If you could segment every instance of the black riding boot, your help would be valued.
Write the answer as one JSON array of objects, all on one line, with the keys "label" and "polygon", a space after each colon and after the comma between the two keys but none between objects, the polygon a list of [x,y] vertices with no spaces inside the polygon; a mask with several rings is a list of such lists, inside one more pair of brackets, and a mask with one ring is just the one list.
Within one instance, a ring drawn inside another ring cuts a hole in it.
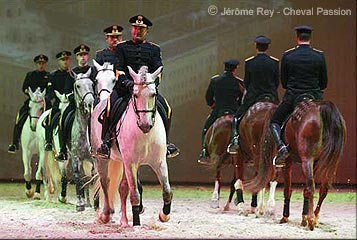
[{"label": "black riding boot", "polygon": [[[64,130],[61,129],[59,133],[60,152],[58,154],[55,158],[57,161],[64,161],[68,159],[67,152],[66,141],[67,143],[66,134],[65,135]],[[63,128],[65,127],[62,124]]]},{"label": "black riding boot", "polygon": [[207,130],[205,127],[202,132],[201,140],[202,144],[201,151],[198,161],[198,163],[205,165],[209,164],[209,160],[210,160],[208,156],[207,157],[206,143],[205,139],[207,131]]},{"label": "black riding boot", "polygon": [[107,116],[107,109],[104,113],[103,117],[102,130],[102,143],[100,147],[96,150],[96,154],[104,158],[109,159],[110,157],[110,150],[112,143],[110,127],[109,116]]},{"label": "black riding boot", "polygon": [[288,149],[287,147],[281,139],[280,134],[281,134],[281,130],[280,126],[276,123],[271,123],[270,126],[270,130],[273,136],[273,138],[277,146],[277,150],[278,150],[277,156],[273,159],[273,165],[275,165],[277,167],[283,167],[285,164],[285,160],[289,155]]},{"label": "black riding boot", "polygon": [[164,123],[166,122],[166,124],[164,124],[165,127],[167,143],[167,158],[172,158],[177,156],[178,154],[179,156],[180,150],[172,143],[170,143],[169,139],[169,135],[171,124],[171,118],[166,118],[168,119],[164,120]]},{"label": "black riding boot", "polygon": [[240,118],[235,117],[233,118],[232,127],[233,137],[230,144],[228,145],[227,152],[231,154],[236,154],[238,153],[239,145],[239,128]]},{"label": "black riding boot", "polygon": [[47,123],[47,125],[45,127],[45,137],[46,141],[45,146],[45,151],[52,151],[52,128],[51,123]]},{"label": "black riding boot", "polygon": [[13,132],[13,140],[11,145],[9,145],[8,152],[11,153],[15,153],[19,148],[19,143],[21,134],[23,127],[28,115],[26,110],[26,112],[25,112],[21,109],[19,113],[18,114],[17,120],[14,127]]}]

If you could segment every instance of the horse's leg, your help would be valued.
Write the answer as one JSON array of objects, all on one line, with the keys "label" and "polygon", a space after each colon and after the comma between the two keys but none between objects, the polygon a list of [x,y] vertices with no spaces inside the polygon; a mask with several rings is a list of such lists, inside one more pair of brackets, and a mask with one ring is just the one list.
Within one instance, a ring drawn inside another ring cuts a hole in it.
[{"label": "horse's leg", "polygon": [[40,190],[41,185],[42,181],[42,175],[43,177],[42,172],[43,172],[39,161],[37,168],[36,175],[35,174],[36,183],[36,187],[35,192],[34,199],[39,200],[41,199]]},{"label": "horse's leg", "polygon": [[292,164],[292,162],[287,157],[285,167],[283,168],[284,186],[284,199],[283,216],[281,220],[280,219],[280,223],[284,223],[288,222],[288,219],[290,215],[290,201],[292,192],[291,185]]},{"label": "horse's leg", "polygon": [[318,202],[316,208],[314,212],[315,216],[314,225],[316,226],[318,224],[319,218],[319,214],[322,203],[327,195],[329,186],[326,180],[323,180],[320,186],[319,193],[319,197]]},{"label": "horse's leg", "polygon": [[244,208],[243,191],[243,183],[241,179],[237,179],[237,180],[234,185],[234,186],[236,190],[237,196],[236,203],[237,207],[238,215],[244,215]]},{"label": "horse's leg", "polygon": [[145,210],[143,206],[143,188],[141,182],[139,178],[139,170],[138,172],[137,181],[139,193],[140,195],[140,214],[144,213]]},{"label": "horse's leg", "polygon": [[171,203],[173,195],[169,182],[168,171],[166,160],[162,160],[160,165],[155,172],[156,172],[163,189],[163,198],[164,204],[163,208],[160,212],[159,214],[159,218],[161,222],[165,222],[169,221],[170,217],[171,207]]},{"label": "horse's leg", "polygon": [[22,157],[24,169],[24,177],[26,190],[25,193],[28,198],[32,198],[34,194],[34,190],[32,189],[31,182],[32,169],[31,165],[31,161],[30,150],[23,147],[22,150]]},{"label": "horse's leg", "polygon": [[108,193],[108,186],[109,182],[108,173],[108,164],[109,160],[101,158],[97,160],[98,168],[98,172],[100,179],[101,188],[104,196],[104,201],[103,210],[99,215],[97,219],[98,223],[108,223],[110,219],[110,207]]},{"label": "horse's leg", "polygon": [[[122,178],[119,189],[120,196],[121,202],[121,215],[120,226],[122,227],[126,227],[130,226],[128,225],[127,210],[126,212],[127,207],[126,202],[129,191],[128,184],[125,174],[122,173]],[[124,170],[123,168],[122,171]]]},{"label": "horse's leg", "polygon": [[117,198],[120,181],[123,175],[123,164],[121,161],[117,161],[109,160],[108,165],[108,171],[107,175],[109,180],[108,187],[108,193],[110,213],[110,217],[112,222],[114,222],[114,221],[113,217],[115,212],[115,208],[114,205]]},{"label": "horse's leg", "polygon": [[73,159],[73,171],[75,180],[76,190],[77,199],[76,210],[79,211],[83,211],[85,210],[84,203],[82,197],[82,190],[83,192],[81,181],[81,164],[80,160],[78,156],[74,156]]},{"label": "horse's leg", "polygon": [[[256,213],[257,218],[258,217],[260,217],[264,214],[265,204],[264,198],[265,192],[265,188],[263,188],[257,193],[253,193],[252,196],[251,213]],[[253,208],[253,200],[255,197],[256,201],[255,208]],[[256,208],[258,208],[258,211],[256,211]]]},{"label": "horse's leg", "polygon": [[83,165],[84,179],[82,187],[84,184],[85,186],[83,190],[85,202],[85,207],[90,208],[92,207],[90,200],[90,184],[87,184],[87,182],[92,180],[91,174],[92,176],[92,171],[93,165],[91,161],[87,160],[85,160],[84,162],[83,160]]},{"label": "horse's leg", "polygon": [[313,206],[313,199],[315,187],[314,179],[313,174],[313,160],[303,159],[302,157],[302,165],[303,173],[306,177],[306,181],[304,191],[304,199],[302,215],[302,219],[301,226],[306,226],[308,223],[308,227],[310,230],[314,230],[315,224],[314,225]]},{"label": "horse's leg", "polygon": [[237,179],[233,178],[230,185],[230,191],[229,195],[228,200],[224,208],[224,211],[229,211],[230,209],[231,202],[233,198],[235,191],[234,184],[236,180]]},{"label": "horse's leg", "polygon": [[133,226],[137,226],[140,225],[140,215],[139,217],[140,211],[140,195],[137,184],[137,174],[138,164],[130,163],[130,161],[126,161],[125,164],[125,173],[129,187],[130,193],[130,201],[132,206],[133,222]]},{"label": "horse's leg", "polygon": [[67,167],[64,163],[60,163],[61,173],[61,192],[59,198],[58,197],[59,202],[64,203],[68,202],[67,201],[67,187],[68,183],[67,176],[66,167]]},{"label": "horse's leg", "polygon": [[217,167],[216,176],[215,184],[213,194],[212,192],[211,203],[211,208],[219,208],[220,189],[221,187],[221,168],[219,167]]},{"label": "horse's leg", "polygon": [[268,215],[274,215],[275,207],[275,194],[277,183],[277,181],[275,180],[273,181],[271,181],[270,184],[269,197],[267,203],[267,211],[266,211]]}]

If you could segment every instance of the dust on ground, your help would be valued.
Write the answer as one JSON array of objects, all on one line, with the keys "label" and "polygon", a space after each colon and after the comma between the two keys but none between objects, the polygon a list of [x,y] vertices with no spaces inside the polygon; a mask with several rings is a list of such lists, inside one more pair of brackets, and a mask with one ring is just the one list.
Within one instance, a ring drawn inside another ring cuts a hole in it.
[{"label": "dust on ground", "polygon": [[[124,228],[119,226],[120,211],[114,215],[115,222],[103,225],[96,222],[97,213],[91,207],[83,212],[75,212],[75,198],[69,199],[69,205],[64,205],[55,201],[49,203],[43,200],[33,200],[24,198],[20,199],[7,198],[3,191],[0,200],[1,223],[0,228],[0,238],[27,239],[52,239],[56,238],[67,239],[79,238],[84,239],[102,239],[135,238],[139,239],[152,238],[166,239],[171,238],[183,238],[226,239],[231,238],[240,239],[284,239],[288,238],[309,239],[356,239],[356,205],[352,203],[335,203],[327,202],[323,204],[321,212],[319,225],[312,231],[300,226],[302,206],[302,201],[291,201],[290,222],[283,224],[279,224],[283,205],[282,201],[276,201],[275,215],[257,218],[253,213],[246,216],[238,216],[237,208],[232,202],[230,211],[222,211],[226,201],[223,197],[220,201],[221,209],[210,209],[210,200],[174,198],[172,206],[171,219],[166,224],[159,221],[158,214],[162,205],[162,199],[144,199],[145,212],[141,215],[141,226]],[[130,202],[128,206],[129,225],[132,225]],[[247,200],[244,208],[250,208]]]}]

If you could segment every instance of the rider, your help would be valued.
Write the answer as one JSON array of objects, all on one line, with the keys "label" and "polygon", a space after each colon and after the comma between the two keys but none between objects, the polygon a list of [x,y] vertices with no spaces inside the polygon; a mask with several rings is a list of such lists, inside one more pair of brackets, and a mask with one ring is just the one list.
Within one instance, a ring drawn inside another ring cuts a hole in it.
[{"label": "rider", "polygon": [[281,127],[283,123],[293,111],[296,105],[307,98],[312,99],[323,99],[323,91],[321,91],[327,87],[327,71],[325,58],[322,51],[315,49],[310,46],[311,35],[313,28],[309,26],[303,25],[295,28],[298,46],[288,50],[283,54],[281,62],[281,82],[284,89],[286,89],[285,94],[281,103],[278,107],[271,120],[270,125],[270,129],[278,150],[277,156],[274,158],[276,167],[282,167],[285,163],[285,159],[288,157],[289,153],[288,149],[280,137],[281,131]]},{"label": "rider", "polygon": [[[87,45],[83,44],[80,44],[80,45],[76,47],[73,51],[73,52],[76,56],[78,66],[77,66],[71,70],[76,74],[80,74],[81,73],[85,74],[90,69],[91,69],[91,73],[89,78],[94,82],[96,72],[95,68],[88,65],[88,60],[89,62],[90,54],[89,56],[90,49]],[[68,159],[67,153],[67,149],[66,144],[69,136],[68,135],[65,124],[68,114],[75,109],[75,105],[73,100],[62,114],[61,119],[60,129],[59,133],[60,151],[56,157],[56,160],[60,161],[64,161]],[[69,125],[72,123],[66,123]]]},{"label": "rider", "polygon": [[227,149],[230,154],[237,154],[239,142],[239,125],[241,120],[249,108],[255,103],[259,101],[270,101],[278,104],[279,101],[277,89],[279,84],[279,60],[276,58],[266,54],[271,40],[264,36],[257,36],[255,39],[256,56],[249,57],[245,61],[245,72],[244,83],[246,91],[242,104],[235,114],[232,127],[233,133],[233,138]]},{"label": "rider", "polygon": [[[22,91],[28,96],[28,87],[31,87],[31,90],[34,91],[39,87],[43,91],[47,86],[49,79],[49,72],[46,71],[47,61],[48,63],[48,57],[42,54],[34,57],[34,61],[36,66],[36,70],[27,73],[25,79],[23,83]],[[17,115],[15,124],[13,132],[13,140],[11,145],[9,145],[8,152],[11,153],[15,153],[19,148],[19,142],[22,129],[28,115],[30,98],[25,100],[23,105],[20,109]],[[50,109],[50,101],[48,101],[48,91],[46,94],[46,107]]]},{"label": "rider", "polygon": [[123,27],[122,27],[118,25],[113,25],[104,29],[105,37],[105,39],[109,47],[101,50],[98,50],[96,53],[95,61],[101,65],[105,64],[104,63],[104,62],[108,62],[112,64],[116,64],[117,60],[117,55],[116,57],[115,50],[116,48],[118,43],[122,41],[122,35]]},{"label": "rider", "polygon": [[237,67],[239,65],[239,61],[236,59],[228,59],[224,61],[225,68],[224,73],[220,75],[216,75],[212,77],[210,83],[206,92],[206,99],[207,105],[213,109],[206,121],[202,133],[202,147],[198,162],[202,164],[208,164],[209,161],[205,145],[205,136],[209,128],[214,122],[218,118],[223,115],[228,113],[232,114],[237,111],[238,106],[240,105],[243,94],[244,85],[243,84],[243,80],[235,76]]},{"label": "rider", "polygon": [[53,121],[58,118],[60,113],[59,106],[60,100],[55,96],[54,90],[56,90],[61,94],[65,93],[68,98],[69,98],[70,102],[74,101],[73,96],[73,88],[74,80],[69,71],[70,69],[70,60],[71,52],[67,51],[62,51],[55,55],[59,65],[59,69],[55,71],[50,73],[50,81],[48,85],[49,93],[51,97],[51,101],[53,101],[53,106],[47,120],[46,125],[46,129],[45,133],[46,139],[45,151],[52,151],[52,136],[53,126],[54,122]]},{"label": "rider", "polygon": [[[159,46],[151,42],[146,41],[146,36],[148,32],[148,27],[152,26],[151,21],[142,15],[136,15],[129,19],[132,26],[131,30],[132,40],[121,42],[116,49],[116,53],[118,60],[116,66],[117,80],[118,80],[110,97],[105,114],[103,114],[102,135],[103,142],[96,152],[103,157],[108,158],[110,155],[110,149],[112,141],[112,136],[115,132],[116,121],[120,118],[128,103],[134,83],[129,73],[127,66],[131,66],[133,70],[137,72],[141,66],[147,65],[151,73],[155,71],[158,67],[162,66],[161,55],[161,51]],[[163,120],[166,132],[167,138],[169,134],[171,119],[171,109],[166,100],[158,93],[158,111]],[[180,153],[178,149],[174,144],[167,142],[167,156],[172,157],[176,156]],[[111,120],[110,111],[113,105],[119,98],[121,102],[119,109],[120,112],[116,114],[116,119]],[[157,86],[158,86],[161,75],[157,80]]]}]

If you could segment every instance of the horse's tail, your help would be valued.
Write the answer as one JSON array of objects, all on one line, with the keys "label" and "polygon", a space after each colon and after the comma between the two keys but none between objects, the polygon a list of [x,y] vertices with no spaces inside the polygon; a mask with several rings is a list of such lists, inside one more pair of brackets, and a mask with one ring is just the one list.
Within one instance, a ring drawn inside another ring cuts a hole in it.
[{"label": "horse's tail", "polygon": [[44,153],[48,156],[45,159],[45,170],[46,168],[45,174],[45,178],[46,180],[49,184],[50,188],[50,192],[53,193],[53,191],[58,190],[60,185],[61,179],[62,178],[61,173],[58,162],[55,161],[54,157],[54,153],[50,151],[51,152]]},{"label": "horse's tail", "polygon": [[316,165],[314,170],[316,176],[320,176],[321,181],[327,181],[330,186],[335,179],[337,168],[342,156],[343,152],[344,145],[346,140],[346,129],[345,122],[336,105],[329,101],[323,101],[320,105],[320,114],[322,122],[322,148]]},{"label": "horse's tail", "polygon": [[244,190],[255,193],[259,191],[267,185],[272,178],[273,170],[272,160],[274,152],[274,148],[275,144],[269,129],[270,120],[276,108],[268,110],[265,117],[266,120],[264,124],[262,137],[260,141],[260,155],[259,162],[254,164],[258,167],[257,172],[255,177],[251,179],[244,182]]}]

